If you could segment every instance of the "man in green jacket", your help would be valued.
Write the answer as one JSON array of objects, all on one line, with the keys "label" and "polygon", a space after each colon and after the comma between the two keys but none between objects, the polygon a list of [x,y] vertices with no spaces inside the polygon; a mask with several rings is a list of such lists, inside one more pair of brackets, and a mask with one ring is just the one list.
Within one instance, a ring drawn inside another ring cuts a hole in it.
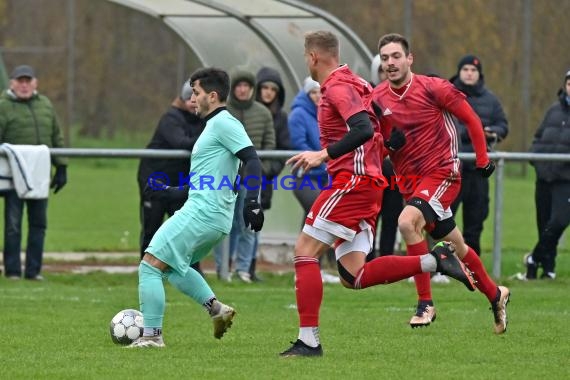
[{"label": "man in green jacket", "polygon": [[[22,65],[14,69],[10,78],[10,87],[0,97],[0,143],[7,143],[17,145],[45,145],[58,148],[63,147],[63,140],[55,111],[49,99],[37,92],[38,83],[33,67]],[[3,194],[5,198],[4,221],[4,264],[6,277],[16,280],[22,277],[20,254],[21,249],[22,221],[24,202],[27,206],[28,224],[28,234],[24,278],[31,280],[42,280],[41,271],[45,234],[47,223],[47,199],[20,199],[13,189]],[[51,187],[56,194],[67,183],[66,162],[63,158],[55,157],[51,160],[57,169],[51,183]]]}]

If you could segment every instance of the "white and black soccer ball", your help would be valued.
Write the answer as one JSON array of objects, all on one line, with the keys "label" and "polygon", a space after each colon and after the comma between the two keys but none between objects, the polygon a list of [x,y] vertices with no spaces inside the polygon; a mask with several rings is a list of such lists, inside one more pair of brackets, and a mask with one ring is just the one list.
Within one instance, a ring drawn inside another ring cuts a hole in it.
[{"label": "white and black soccer ball", "polygon": [[127,309],[119,312],[113,317],[110,323],[110,333],[112,341],[117,344],[128,345],[138,338],[143,335],[143,316],[140,311],[132,309]]}]

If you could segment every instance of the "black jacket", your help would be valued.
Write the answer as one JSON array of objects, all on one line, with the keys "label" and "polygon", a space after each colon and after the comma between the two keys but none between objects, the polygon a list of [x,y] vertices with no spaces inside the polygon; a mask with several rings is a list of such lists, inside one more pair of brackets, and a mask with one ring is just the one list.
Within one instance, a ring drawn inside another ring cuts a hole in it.
[{"label": "black jacket", "polygon": [[[466,95],[466,99],[480,119],[484,128],[489,128],[498,135],[498,141],[487,140],[487,148],[490,152],[493,143],[502,141],[508,134],[508,123],[501,104],[496,96],[485,87],[483,75],[475,85],[471,86],[466,85],[460,80],[458,74],[450,80],[456,88]],[[455,123],[460,141],[460,152],[475,152],[465,125],[455,118]],[[463,170],[475,170],[475,165],[474,161],[462,161]]]},{"label": "black jacket", "polygon": [[[153,136],[146,149],[179,149],[192,150],[195,143],[203,129],[204,125],[202,120],[196,115],[177,107],[171,106],[169,110],[162,116]],[[188,176],[190,168],[190,157],[179,159],[143,158],[140,162],[137,175],[140,190],[142,191],[150,175],[155,172],[164,172],[168,177],[170,181],[169,186],[178,186],[181,175],[184,177]]]},{"label": "black jacket", "polygon": [[[547,111],[543,120],[535,134],[533,142],[531,146],[530,151],[534,153],[570,153],[570,107],[566,100],[566,93],[562,90],[559,94],[559,101],[552,105]],[[530,162],[535,168],[538,179],[549,182],[558,181],[570,181],[570,162],[540,161],[541,162]]]}]

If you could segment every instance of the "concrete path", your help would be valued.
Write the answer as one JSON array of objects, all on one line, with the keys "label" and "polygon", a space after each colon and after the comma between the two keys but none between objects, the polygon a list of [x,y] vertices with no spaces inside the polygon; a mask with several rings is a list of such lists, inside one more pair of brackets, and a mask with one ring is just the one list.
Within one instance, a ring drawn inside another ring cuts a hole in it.
[{"label": "concrete path", "polygon": [[[139,252],[46,252],[44,255],[44,264],[42,270],[43,273],[56,273],[60,272],[83,273],[98,271],[109,273],[135,273],[138,269]],[[292,259],[293,255],[293,247],[286,244],[273,245],[267,244],[262,244],[259,249],[259,255],[257,267],[260,272],[266,272],[283,273],[293,271]],[[216,273],[214,261],[212,256],[208,256],[202,263],[202,270],[206,273]],[[22,263],[25,263],[25,255],[23,252],[21,256]],[[1,254],[0,257],[0,266],[3,270],[3,264]]]}]

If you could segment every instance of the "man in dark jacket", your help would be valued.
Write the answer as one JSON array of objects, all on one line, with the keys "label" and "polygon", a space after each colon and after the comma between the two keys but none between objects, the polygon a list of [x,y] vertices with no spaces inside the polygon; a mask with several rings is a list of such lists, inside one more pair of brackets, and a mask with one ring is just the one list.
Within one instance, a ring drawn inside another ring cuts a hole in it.
[{"label": "man in dark jacket", "polygon": [[[485,87],[481,61],[475,55],[467,55],[460,60],[457,67],[459,72],[449,80],[465,94],[469,103],[481,120],[487,141],[488,152],[492,149],[496,143],[500,142],[508,135],[508,123],[501,104],[496,96]],[[463,233],[466,244],[472,247],[477,254],[481,255],[480,238],[483,228],[483,224],[489,213],[489,184],[488,179],[481,176],[476,170],[474,162],[462,160],[462,182],[461,191],[457,199],[452,205],[453,214],[455,214],[461,202],[463,203]],[[455,120],[461,152],[474,152],[467,130],[459,120]]]},{"label": "man in dark jacket", "polygon": [[[570,162],[552,161],[539,161],[531,163],[536,171],[535,203],[539,240],[531,253],[526,255],[524,261],[527,268],[526,279],[536,279],[538,268],[542,266],[543,272],[540,278],[555,279],[555,263],[558,242],[562,234],[570,223]],[[536,133],[530,150],[534,153],[570,153],[570,70],[565,73],[564,86],[559,92],[559,100],[548,109],[543,120]]]},{"label": "man in dark jacket", "polygon": [[[186,158],[177,159],[143,158],[140,162],[137,175],[140,194],[140,211],[142,230],[140,252],[142,257],[153,236],[163,222],[165,215],[172,216],[185,202],[187,198],[187,191],[182,198],[180,192],[152,191],[145,191],[150,178],[159,180],[169,186],[174,187],[184,185],[190,169],[190,161]],[[203,129],[204,123],[196,114],[196,102],[191,102],[192,88],[187,80],[182,86],[181,93],[172,103],[169,109],[161,118],[151,140],[146,149],[183,149],[191,151]],[[200,272],[199,262],[192,267]]]},{"label": "man in dark jacket", "polygon": [[[37,92],[38,83],[33,67],[22,65],[15,68],[11,75],[10,88],[1,95],[0,102],[0,143],[32,145],[44,145],[57,148],[63,147],[63,139],[55,110],[50,101],[47,97]],[[47,222],[47,199],[20,199],[14,190],[5,193],[4,228],[4,263],[6,276],[11,279],[21,279],[21,263],[20,259],[23,209],[25,203],[28,210],[28,235],[24,278],[31,280],[42,280],[41,271],[44,245]],[[52,162],[57,168],[51,184],[55,194],[67,183],[66,160],[60,157],[53,157]]]}]

